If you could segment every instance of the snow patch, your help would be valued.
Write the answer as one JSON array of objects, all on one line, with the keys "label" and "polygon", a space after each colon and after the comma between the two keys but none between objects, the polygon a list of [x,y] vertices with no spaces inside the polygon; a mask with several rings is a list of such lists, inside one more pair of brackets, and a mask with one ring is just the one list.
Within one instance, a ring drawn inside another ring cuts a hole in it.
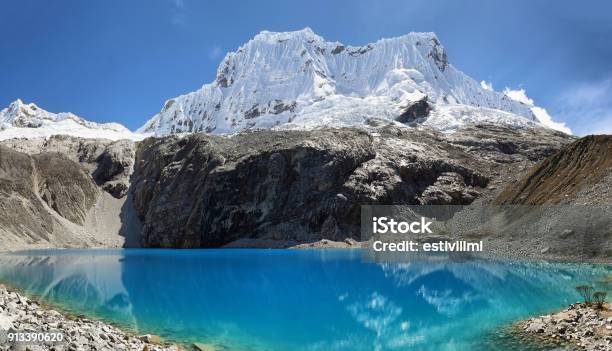
[{"label": "snow patch", "polygon": [[507,87],[506,87],[503,92],[504,94],[513,100],[522,103],[526,105],[532,106],[534,105],[534,101],[527,96],[526,93],[525,89],[520,88],[522,89],[513,90]]},{"label": "snow patch", "polygon": [[486,90],[490,91],[494,91],[493,87],[491,82],[487,82],[483,80],[480,83],[481,87]]}]

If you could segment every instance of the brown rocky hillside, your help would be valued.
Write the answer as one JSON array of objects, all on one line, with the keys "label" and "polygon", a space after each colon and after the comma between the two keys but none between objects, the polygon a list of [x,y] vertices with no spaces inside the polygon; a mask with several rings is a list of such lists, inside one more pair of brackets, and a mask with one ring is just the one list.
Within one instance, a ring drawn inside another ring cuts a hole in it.
[{"label": "brown rocky hillside", "polygon": [[612,180],[612,135],[591,135],[578,140],[544,160],[534,167],[518,184],[507,187],[498,197],[496,202],[500,204],[517,204],[536,205],[548,203],[605,204],[611,204],[612,196],[611,188]]}]

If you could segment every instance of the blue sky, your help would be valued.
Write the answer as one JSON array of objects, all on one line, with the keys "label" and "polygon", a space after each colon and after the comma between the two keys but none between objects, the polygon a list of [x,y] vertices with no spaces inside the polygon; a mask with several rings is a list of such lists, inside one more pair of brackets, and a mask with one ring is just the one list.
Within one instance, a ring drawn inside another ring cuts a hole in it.
[{"label": "blue sky", "polygon": [[435,31],[446,49],[452,64],[477,80],[489,81],[496,90],[523,89],[536,104],[544,107],[555,120],[564,121],[578,135],[596,132],[612,132],[612,1],[492,1],[488,0],[440,1],[330,1],[267,1],[115,0],[93,1],[60,0],[50,1],[14,0],[0,3],[0,106],[4,107],[17,98],[32,102],[52,112],[69,111],[93,121],[117,121],[132,129],[137,128],[160,109],[166,99],[197,89],[214,78],[217,66],[226,52],[234,50],[261,30],[283,31],[300,29],[308,26],[326,39],[359,46],[383,37],[397,36],[412,31]]}]

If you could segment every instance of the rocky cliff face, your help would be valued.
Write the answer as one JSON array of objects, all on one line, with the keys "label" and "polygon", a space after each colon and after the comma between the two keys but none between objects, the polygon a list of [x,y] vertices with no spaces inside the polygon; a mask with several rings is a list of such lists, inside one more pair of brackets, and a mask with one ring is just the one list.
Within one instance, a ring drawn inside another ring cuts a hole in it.
[{"label": "rocky cliff face", "polygon": [[[46,139],[16,139],[3,141],[2,157],[3,233],[18,242],[40,242],[55,246],[106,245],[99,238],[119,233],[126,237],[125,224],[131,222],[131,204],[143,225],[130,227],[129,232],[136,232],[131,245],[139,241],[144,247],[216,247],[247,240],[263,242],[265,246],[288,246],[325,239],[336,241],[359,239],[360,206],[367,204],[467,204],[494,199],[503,186],[513,183],[536,162],[555,153],[574,139],[565,134],[541,128],[517,128],[505,125],[468,125],[449,135],[429,128],[376,127],[369,131],[349,128],[308,131],[257,130],[228,137],[199,134],[147,139],[139,143],[56,136]],[[112,245],[123,242],[112,239]]]},{"label": "rocky cliff face", "polygon": [[432,130],[385,127],[371,133],[356,129],[305,131],[278,131],[262,130],[238,134],[230,138],[196,134],[183,137],[149,138],[138,145],[133,183],[134,201],[139,216],[144,222],[142,244],[151,247],[216,247],[241,239],[261,239],[294,242],[315,241],[323,238],[338,240],[358,237],[360,206],[366,204],[470,204],[477,198],[495,191],[495,184],[505,183],[518,175],[517,169],[527,169],[540,157],[553,153],[572,140],[567,135],[540,128],[517,129],[506,126],[479,125],[467,127],[449,135]]},{"label": "rocky cliff face", "polygon": [[63,135],[55,135],[45,139],[27,139],[21,138],[2,141],[1,144],[18,151],[33,155],[45,152],[57,152],[80,164],[92,177],[96,184],[116,198],[121,198],[126,195],[133,169],[135,150],[135,142],[126,139],[115,141],[104,139],[87,139]]},{"label": "rocky cliff face", "polygon": [[44,153],[32,156],[21,153],[0,145],[0,213],[0,231],[5,241],[31,241],[48,240],[55,237],[58,232],[66,221],[78,225],[84,223],[87,212],[93,205],[98,195],[98,189],[86,172],[75,163],[62,154],[56,153]]},{"label": "rocky cliff face", "polygon": [[133,168],[135,144],[128,140],[113,141],[101,139],[85,139],[67,136],[53,136],[47,139],[13,139],[0,142],[0,233],[2,249],[41,247],[85,247],[96,246],[111,247],[137,244],[141,229],[131,210],[131,199],[127,202],[127,193]]},{"label": "rocky cliff face", "polygon": [[[567,151],[557,152],[575,140],[565,134],[542,128],[518,128],[505,125],[467,125],[450,134],[427,128],[377,127],[369,131],[351,128],[308,131],[260,130],[240,133],[230,137],[199,134],[147,139],[141,142],[96,140],[57,136],[48,139],[3,141],[0,158],[0,212],[0,233],[17,247],[34,245],[61,246],[113,246],[130,244],[148,247],[216,247],[227,245],[291,246],[325,239],[350,242],[359,238],[360,206],[368,204],[485,205],[501,203],[499,199],[530,199],[547,181],[556,181],[554,189],[573,189],[583,177],[585,184],[571,194],[582,194],[606,184],[608,144],[598,138],[575,142]],[[527,247],[530,254],[541,251],[569,255],[566,244],[584,246],[584,235],[574,231],[567,234],[561,227],[553,232],[566,238],[575,233],[576,240],[559,241],[559,249],[549,244],[555,238],[546,236],[548,226],[543,222],[530,237],[511,223],[508,236],[491,237],[489,247],[506,250],[510,242],[517,245],[516,251]],[[551,218],[562,224],[560,217],[573,218],[564,212],[547,212],[537,218]],[[544,159],[527,178],[521,179],[537,162]],[[545,198],[555,199],[554,194],[546,193]],[[599,251],[584,254],[599,255]]]}]

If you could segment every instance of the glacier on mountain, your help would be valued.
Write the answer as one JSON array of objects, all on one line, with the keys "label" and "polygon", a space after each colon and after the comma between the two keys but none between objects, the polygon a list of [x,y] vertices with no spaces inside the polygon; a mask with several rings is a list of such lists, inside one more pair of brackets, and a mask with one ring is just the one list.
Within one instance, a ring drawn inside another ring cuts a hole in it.
[{"label": "glacier on mountain", "polygon": [[59,134],[87,138],[100,138],[113,140],[126,139],[139,140],[144,139],[145,135],[132,132],[120,124],[116,123],[97,123],[88,121],[72,113],[52,113],[45,110],[32,103],[27,104],[18,99],[5,108],[0,111],[0,140],[16,138],[46,138],[50,136]]},{"label": "glacier on mountain", "polygon": [[[328,42],[308,28],[294,32],[261,32],[237,50],[226,55],[219,67],[215,80],[196,91],[167,100],[160,112],[137,131],[159,135],[192,132],[226,134],[252,128],[269,128],[290,129],[378,125],[385,123],[403,124],[402,116],[410,115],[408,120],[446,131],[467,123],[487,122],[520,125],[540,125],[530,105],[517,101],[474,80],[449,64],[446,51],[434,33],[412,33],[359,47],[346,46],[338,42]],[[415,106],[422,106],[423,117],[410,109]]]},{"label": "glacier on mountain", "polygon": [[167,100],[160,112],[134,133],[117,123],[93,123],[71,113],[50,113],[33,104],[16,100],[0,112],[0,140],[15,138],[36,138],[62,134],[87,138],[124,139],[141,140],[147,136],[199,132],[214,134],[230,134],[251,128],[308,129],[355,126],[374,127],[387,124],[428,126],[449,133],[469,123],[500,123],[518,126],[543,126],[571,133],[565,125],[553,121],[544,109],[534,105],[533,101],[508,91],[498,92],[486,81],[477,82],[449,64],[446,51],[434,33],[411,33],[395,38],[385,39],[363,46],[346,46],[338,42],[328,42],[308,28],[293,32],[262,32],[235,51],[227,54],[218,68],[215,80],[196,91]]}]

